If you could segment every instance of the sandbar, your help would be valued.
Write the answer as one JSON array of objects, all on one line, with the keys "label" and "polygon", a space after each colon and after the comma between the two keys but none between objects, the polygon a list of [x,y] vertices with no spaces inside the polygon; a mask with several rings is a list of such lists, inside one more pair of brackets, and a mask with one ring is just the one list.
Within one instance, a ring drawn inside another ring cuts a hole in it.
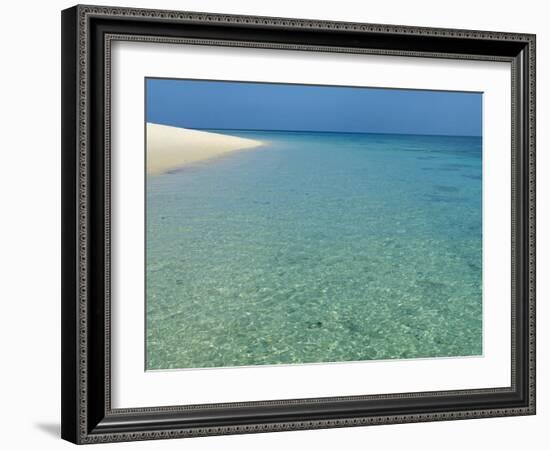
[{"label": "sandbar", "polygon": [[147,123],[146,140],[147,162],[147,175],[159,175],[192,163],[203,161],[238,151],[256,148],[264,144],[260,141],[211,132],[170,126],[151,123]]}]

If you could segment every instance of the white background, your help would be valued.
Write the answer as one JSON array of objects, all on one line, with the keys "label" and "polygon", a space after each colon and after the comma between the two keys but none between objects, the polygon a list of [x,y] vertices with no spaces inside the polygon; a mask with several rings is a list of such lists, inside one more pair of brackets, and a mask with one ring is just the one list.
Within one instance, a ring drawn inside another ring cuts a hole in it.
[{"label": "white background", "polygon": [[[510,114],[511,71],[509,63],[299,52],[236,48],[205,47],[128,42],[116,42],[112,49],[112,211],[112,352],[113,368],[112,403],[114,408],[125,408],[187,404],[375,394],[510,386],[510,254],[510,219],[511,201],[507,195],[503,201],[502,191],[510,192]],[[199,370],[144,371],[144,229],[134,225],[144,223],[143,134],[144,77],[153,74],[157,76],[326,84],[361,85],[443,90],[448,89],[483,92],[483,217],[483,357],[442,358],[307,365],[281,365]],[[396,373],[407,372],[407,377],[395,377]]]},{"label": "white background", "polygon": [[[0,443],[5,448],[69,448],[70,444],[59,441],[60,354],[59,312],[60,284],[60,76],[60,9],[71,6],[71,2],[54,0],[47,2],[13,2],[3,5],[1,91],[3,169],[0,184],[2,199],[1,243],[2,259],[2,310],[0,327],[1,357],[0,388],[2,433]],[[549,310],[544,300],[550,295],[549,273],[550,213],[544,193],[550,190],[550,177],[541,176],[550,169],[547,149],[550,141],[545,123],[549,121],[550,90],[544,80],[550,77],[548,44],[550,37],[543,1],[494,1],[464,0],[460,2],[414,1],[357,2],[345,0],[334,2],[283,0],[258,2],[239,0],[120,1],[112,0],[107,4],[249,14],[512,31],[537,33],[538,37],[538,197],[538,272],[540,281],[538,287],[538,416],[525,417],[310,431],[205,438],[189,440],[116,444],[119,448],[136,448],[238,449],[318,447],[439,449],[484,448],[488,446],[501,449],[526,448],[544,448],[550,419],[550,390],[547,386],[550,353],[546,343],[550,337]]]}]

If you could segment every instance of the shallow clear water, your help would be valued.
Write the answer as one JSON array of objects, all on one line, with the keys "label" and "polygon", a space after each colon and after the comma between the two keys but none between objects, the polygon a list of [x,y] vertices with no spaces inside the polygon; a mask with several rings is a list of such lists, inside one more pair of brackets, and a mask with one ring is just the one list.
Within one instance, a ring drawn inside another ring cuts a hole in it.
[{"label": "shallow clear water", "polygon": [[222,131],[226,133],[270,142],[267,146],[192,165],[166,175],[147,177],[147,250],[146,356],[148,369],[189,368],[477,355],[482,353],[481,244],[481,138],[361,134]]}]

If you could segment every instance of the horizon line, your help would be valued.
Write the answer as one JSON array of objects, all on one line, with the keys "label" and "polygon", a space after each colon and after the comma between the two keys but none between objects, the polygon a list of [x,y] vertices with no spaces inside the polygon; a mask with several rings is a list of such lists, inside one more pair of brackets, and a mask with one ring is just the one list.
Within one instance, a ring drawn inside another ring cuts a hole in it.
[{"label": "horizon line", "polygon": [[428,136],[451,137],[461,137],[482,138],[482,135],[466,135],[444,134],[414,133],[401,133],[397,132],[391,133],[387,132],[365,131],[335,131],[331,130],[327,131],[311,130],[300,130],[278,129],[258,129],[236,128],[220,128],[186,127],[171,125],[164,123],[150,122],[146,121],[146,123],[161,125],[172,126],[179,128],[184,128],[198,130],[238,131],[276,132],[311,133],[340,134],[369,134],[392,135],[415,136]]}]

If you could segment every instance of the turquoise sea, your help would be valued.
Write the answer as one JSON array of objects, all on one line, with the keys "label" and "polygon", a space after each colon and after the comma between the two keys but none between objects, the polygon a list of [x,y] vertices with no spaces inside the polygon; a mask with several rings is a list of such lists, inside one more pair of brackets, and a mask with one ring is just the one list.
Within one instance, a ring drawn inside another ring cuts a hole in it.
[{"label": "turquoise sea", "polygon": [[266,141],[266,146],[191,165],[168,174],[148,177],[146,200],[146,356],[147,369],[194,368],[463,356],[482,354],[482,163],[481,138],[467,137],[330,133],[222,131],[217,132]]}]

